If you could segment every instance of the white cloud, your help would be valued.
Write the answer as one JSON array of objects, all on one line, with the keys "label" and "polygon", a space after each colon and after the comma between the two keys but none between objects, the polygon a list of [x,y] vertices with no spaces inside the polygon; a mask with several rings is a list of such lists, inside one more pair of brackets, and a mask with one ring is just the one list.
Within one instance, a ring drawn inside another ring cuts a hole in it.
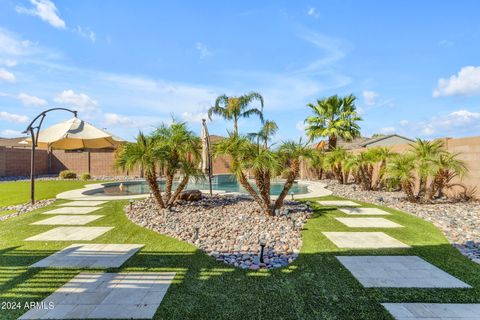
[{"label": "white cloud", "polygon": [[298,121],[296,124],[296,128],[299,132],[304,133],[305,133],[305,131],[307,127],[307,126],[304,121]]},{"label": "white cloud", "polygon": [[38,97],[30,95],[24,93],[20,93],[17,97],[17,99],[21,101],[25,106],[45,106],[47,103],[47,101]]},{"label": "white cloud", "polygon": [[94,32],[88,28],[83,28],[79,26],[78,26],[72,30],[82,37],[87,38],[93,43],[97,42],[96,41],[96,36],[95,32]]},{"label": "white cloud", "polygon": [[437,88],[433,92],[433,97],[460,95],[471,96],[480,94],[480,67],[466,66],[459,71],[457,75],[453,75],[448,79],[443,78],[439,79]]},{"label": "white cloud", "polygon": [[4,138],[8,138],[19,137],[23,135],[22,132],[16,130],[6,129],[1,131],[0,132],[0,137]]},{"label": "white cloud", "polygon": [[24,123],[28,121],[28,117],[23,115],[19,115],[3,111],[0,111],[0,120],[17,123]]},{"label": "white cloud", "polygon": [[2,68],[0,68],[0,80],[2,80],[8,82],[15,82],[16,78],[15,78],[14,74]]},{"label": "white cloud", "polygon": [[27,8],[21,6],[17,6],[16,9],[17,13],[26,14],[39,17],[42,20],[57,28],[61,29],[65,29],[66,26],[64,21],[60,18],[58,10],[53,2],[49,0],[30,0],[31,4],[35,7]]},{"label": "white cloud", "polygon": [[105,121],[107,125],[132,125],[134,122],[130,117],[121,115],[114,113],[105,113],[104,115]]},{"label": "white cloud", "polygon": [[3,65],[7,67],[13,67],[17,65],[17,61],[12,59],[0,59],[0,65]]},{"label": "white cloud", "polygon": [[200,55],[200,59],[203,59],[211,55],[211,53],[205,44],[201,43],[202,42],[197,42],[196,44],[196,48],[198,51]]},{"label": "white cloud", "polygon": [[96,109],[98,105],[97,101],[92,99],[87,95],[83,93],[78,94],[74,92],[75,91],[71,90],[65,90],[61,93],[54,97],[54,101],[60,104],[67,105],[74,107],[79,111],[82,112]]},{"label": "white cloud", "polygon": [[396,130],[395,127],[383,127],[385,128],[380,128],[380,133],[385,134],[391,134],[395,133]]},{"label": "white cloud", "polygon": [[208,119],[208,115],[205,113],[199,113],[183,112],[181,115],[183,121],[185,121],[191,123],[201,123],[202,121],[202,119]]},{"label": "white cloud", "polygon": [[446,115],[433,117],[426,121],[417,121],[419,122],[402,120],[400,124],[404,132],[410,135],[415,134],[428,137],[437,136],[457,135],[462,134],[471,135],[480,130],[480,112],[478,112],[463,109],[454,111]]},{"label": "white cloud", "polygon": [[316,19],[319,17],[319,13],[317,12],[316,8],[312,7],[310,7],[307,12],[307,16],[308,15]]},{"label": "white cloud", "polygon": [[362,94],[366,105],[371,106],[375,105],[378,101],[379,94],[373,91],[364,90]]}]

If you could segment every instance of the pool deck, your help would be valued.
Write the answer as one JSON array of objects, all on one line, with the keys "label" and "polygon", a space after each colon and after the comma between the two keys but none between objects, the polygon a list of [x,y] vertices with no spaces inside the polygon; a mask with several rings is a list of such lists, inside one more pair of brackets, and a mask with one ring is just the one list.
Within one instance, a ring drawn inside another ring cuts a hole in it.
[{"label": "pool deck", "polygon": [[[72,200],[76,200],[80,201],[85,200],[97,200],[102,201],[121,200],[140,199],[147,198],[149,194],[130,195],[114,196],[96,196],[91,194],[94,190],[103,188],[103,184],[91,184],[85,185],[85,187],[81,189],[72,190],[61,193],[56,196],[57,199]],[[332,192],[326,189],[324,183],[313,181],[301,180],[297,180],[297,182],[308,186],[309,192],[304,194],[295,194],[294,199],[301,199],[325,196],[332,194]],[[217,190],[213,190],[213,194],[233,195],[241,194],[236,192],[226,192]],[[203,193],[208,194],[210,190],[199,190]],[[272,199],[276,199],[278,196],[271,196]],[[288,198],[290,198],[289,194]]]}]

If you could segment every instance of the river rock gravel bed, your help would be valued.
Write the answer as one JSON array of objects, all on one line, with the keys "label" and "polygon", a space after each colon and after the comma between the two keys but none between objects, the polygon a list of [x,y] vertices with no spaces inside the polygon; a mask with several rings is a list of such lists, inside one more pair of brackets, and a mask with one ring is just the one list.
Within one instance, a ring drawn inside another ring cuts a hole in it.
[{"label": "river rock gravel bed", "polygon": [[13,217],[42,208],[51,204],[56,200],[54,199],[48,199],[44,200],[39,200],[34,203],[35,204],[28,203],[17,205],[13,205],[4,207],[0,207],[0,211],[14,211],[13,213],[7,214],[0,216],[0,221],[3,221],[9,218]]},{"label": "river rock gravel bed", "polygon": [[[179,202],[172,208],[158,211],[152,198],[145,199],[133,202],[125,208],[127,216],[137,224],[155,231],[193,244],[217,260],[236,267],[253,270],[283,267],[297,258],[302,245],[300,230],[312,212],[306,204],[287,200],[284,207],[276,217],[265,216],[260,211],[256,203],[244,196],[217,195],[209,196],[204,195],[202,200],[194,202]],[[260,258],[260,239],[265,239],[266,244],[262,262]]]},{"label": "river rock gravel bed", "polygon": [[341,196],[347,198],[381,205],[404,211],[429,221],[441,230],[452,245],[458,249],[466,256],[475,262],[480,263],[480,202],[476,201],[470,202],[453,202],[446,200],[438,200],[438,202],[431,204],[417,204],[408,202],[402,192],[370,191],[362,191],[359,186],[353,185],[342,185],[333,180],[322,180],[328,184],[326,188],[332,191],[334,195]]}]

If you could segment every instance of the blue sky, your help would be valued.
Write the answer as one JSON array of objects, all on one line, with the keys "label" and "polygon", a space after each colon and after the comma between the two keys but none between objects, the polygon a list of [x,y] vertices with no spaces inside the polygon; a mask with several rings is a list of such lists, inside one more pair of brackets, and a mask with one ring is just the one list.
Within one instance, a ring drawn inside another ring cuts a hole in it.
[{"label": "blue sky", "polygon": [[[18,136],[32,118],[47,107],[66,106],[79,110],[79,117],[127,139],[132,139],[139,129],[147,132],[163,121],[170,121],[172,114],[179,120],[188,121],[192,129],[199,132],[200,120],[219,94],[238,95],[254,90],[265,96],[265,118],[277,121],[280,128],[276,141],[303,136],[303,121],[310,113],[305,104],[333,94],[356,94],[357,104],[364,120],[361,124],[363,134],[397,133],[413,137],[431,138],[446,136],[454,137],[480,135],[480,26],[476,20],[480,5],[478,1],[152,1],[120,1],[0,0],[0,137]],[[225,135],[231,124],[215,117],[209,125],[211,133]],[[240,122],[240,132],[258,131],[258,119],[247,119]],[[46,125],[70,118],[62,112],[49,115]]]}]

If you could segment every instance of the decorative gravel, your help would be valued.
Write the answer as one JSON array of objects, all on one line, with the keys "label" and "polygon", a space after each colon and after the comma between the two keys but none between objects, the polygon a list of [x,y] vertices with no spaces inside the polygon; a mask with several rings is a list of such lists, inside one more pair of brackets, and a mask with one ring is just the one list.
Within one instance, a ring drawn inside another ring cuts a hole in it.
[{"label": "decorative gravel", "polygon": [[402,192],[370,191],[362,191],[359,186],[353,185],[342,185],[333,180],[323,180],[328,184],[326,188],[332,191],[334,195],[394,208],[417,216],[432,223],[441,230],[452,245],[460,250],[460,252],[475,262],[480,263],[480,202],[476,201],[468,202],[453,202],[446,200],[438,200],[432,204],[417,204],[408,202]]},{"label": "decorative gravel", "polygon": [[1,216],[0,217],[0,221],[3,221],[9,218],[13,217],[42,208],[51,204],[56,200],[54,199],[47,199],[45,200],[39,200],[35,202],[35,204],[28,203],[17,205],[13,205],[4,207],[0,207],[0,211],[15,211],[14,213],[8,214]]},{"label": "decorative gravel", "polygon": [[[284,266],[296,259],[302,245],[302,241],[300,231],[307,219],[311,214],[311,209],[305,204],[294,202],[286,202],[284,207],[276,217],[265,216],[260,211],[257,204],[246,197],[238,196],[216,195],[212,196],[204,196],[202,200],[195,202],[181,202],[169,210],[156,211],[153,199],[145,199],[132,203],[132,207],[128,206],[125,209],[127,216],[134,222],[139,225],[193,244],[213,257],[217,260],[239,268],[252,270],[276,268]],[[262,263],[260,260],[260,241],[263,237],[267,240]],[[198,237],[196,230],[198,227]]]}]

